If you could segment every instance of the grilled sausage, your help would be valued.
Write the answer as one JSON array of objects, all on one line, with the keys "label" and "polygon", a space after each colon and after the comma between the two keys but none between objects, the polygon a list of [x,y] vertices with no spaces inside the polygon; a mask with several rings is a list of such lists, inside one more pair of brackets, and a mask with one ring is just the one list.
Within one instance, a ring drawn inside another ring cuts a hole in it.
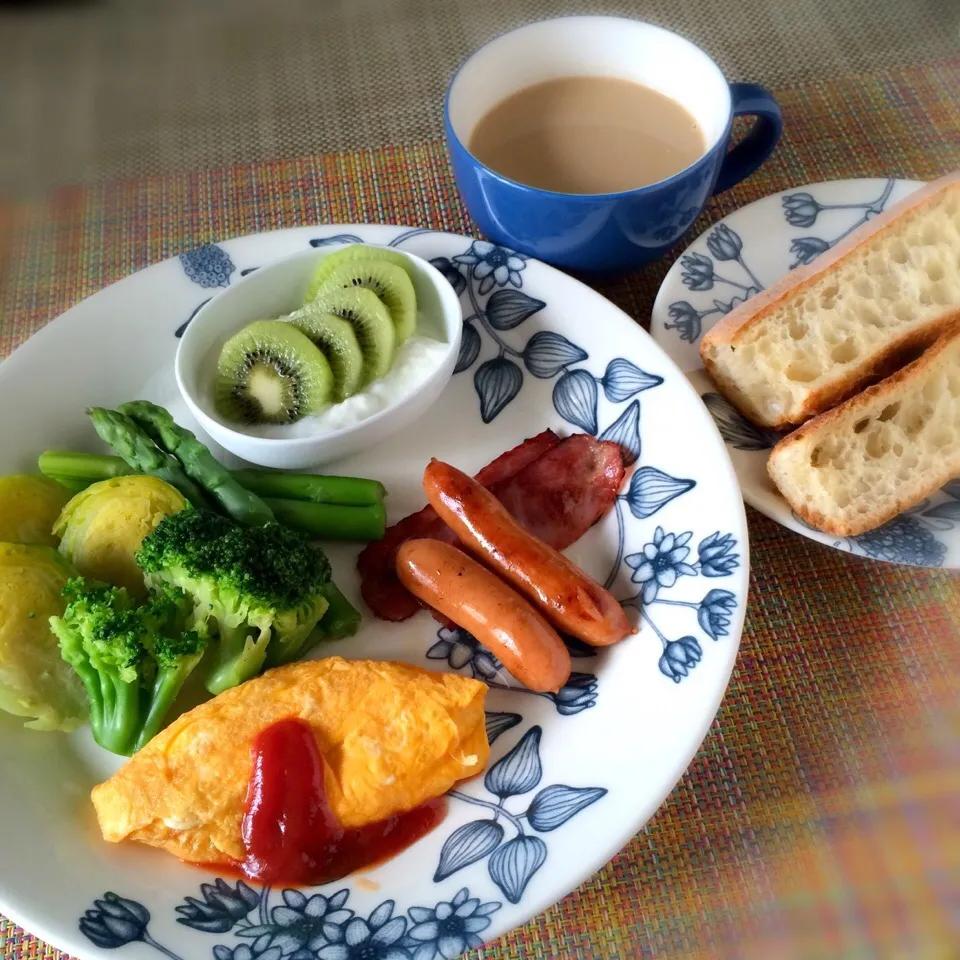
[{"label": "grilled sausage", "polygon": [[569,679],[571,668],[569,652],[556,632],[536,610],[509,585],[452,545],[432,539],[414,539],[402,544],[397,554],[396,568],[399,579],[407,590],[467,631],[496,655],[515,678],[529,689],[538,692],[557,692]]},{"label": "grilled sausage", "polygon": [[555,627],[594,646],[605,646],[617,643],[635,630],[620,605],[611,594],[558,551],[524,529],[488,490],[467,475],[446,463],[433,459],[424,472],[423,483],[429,502],[471,553],[509,582],[538,608]]}]

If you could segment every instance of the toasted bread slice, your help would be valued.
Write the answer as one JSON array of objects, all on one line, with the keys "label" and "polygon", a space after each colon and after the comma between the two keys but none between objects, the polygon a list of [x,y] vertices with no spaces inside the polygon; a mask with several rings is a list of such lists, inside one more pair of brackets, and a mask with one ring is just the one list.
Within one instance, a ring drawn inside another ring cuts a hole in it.
[{"label": "toasted bread slice", "polygon": [[960,473],[960,310],[946,333],[918,359],[880,383],[802,426],[775,446],[768,460],[768,474],[796,513],[813,527],[835,535],[850,536],[875,528],[920,501]]},{"label": "toasted bread slice", "polygon": [[960,171],[924,187],[868,223],[806,267],[796,268],[787,278],[736,308],[703,337],[700,348],[704,366],[720,391],[754,423],[781,430],[797,425],[837,404],[897,369],[941,333],[960,304]]}]

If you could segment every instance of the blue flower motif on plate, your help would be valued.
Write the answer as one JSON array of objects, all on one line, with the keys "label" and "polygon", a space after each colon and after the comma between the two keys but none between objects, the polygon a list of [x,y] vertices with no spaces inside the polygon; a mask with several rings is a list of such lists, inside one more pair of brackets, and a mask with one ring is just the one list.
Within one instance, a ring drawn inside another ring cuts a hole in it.
[{"label": "blue flower motif on plate", "polygon": [[180,254],[180,261],[188,278],[203,287],[208,288],[227,286],[235,267],[229,255],[220,246],[208,244]]},{"label": "blue flower motif on plate", "polygon": [[694,567],[685,562],[691,550],[687,545],[692,536],[691,530],[679,535],[665,533],[662,527],[657,526],[652,541],[646,544],[642,552],[626,556],[624,561],[633,571],[630,581],[642,585],[642,603],[649,604],[655,599],[661,587],[673,587],[679,576],[689,575],[695,576],[697,571]]},{"label": "blue flower motif on plate", "polygon": [[[268,886],[257,892],[242,882],[233,887],[219,878],[212,884],[202,884],[202,899],[188,897],[186,907],[215,904],[232,921],[228,927],[214,930],[188,922],[191,909],[177,908],[184,916],[177,919],[203,933],[225,933],[231,931],[242,941],[212,946],[213,960],[412,960],[429,956],[456,957],[457,952],[480,944],[478,934],[490,925],[492,916],[502,907],[501,901],[483,901],[470,895],[469,887],[460,888],[451,900],[440,900],[432,907],[412,906],[407,915],[395,914],[395,900],[382,901],[364,918],[345,906],[351,894],[345,887],[330,895],[307,894],[292,888],[280,890],[280,904],[269,905],[275,894]],[[100,949],[115,949],[141,941],[171,960],[188,960],[153,938],[147,930],[152,916],[141,903],[109,892],[95,902],[79,921],[81,932]]]},{"label": "blue flower motif on plate", "polygon": [[664,646],[658,665],[662,673],[678,684],[702,659],[702,651],[699,643],[694,636],[685,636],[677,640],[668,642]]},{"label": "blue flower motif on plate", "polygon": [[483,296],[496,286],[503,287],[509,283],[518,288],[522,285],[520,273],[525,268],[527,257],[509,249],[486,241],[475,240],[464,254],[453,257],[454,261],[470,268],[470,273],[479,283],[478,293]]},{"label": "blue flower motif on plate", "polygon": [[703,631],[715,641],[729,633],[730,617],[736,605],[736,597],[731,591],[713,588],[709,591],[700,603],[698,611],[698,621]]},{"label": "blue flower motif on plate", "polygon": [[242,880],[230,886],[222,878],[217,878],[214,883],[202,883],[200,889],[202,899],[187,897],[185,904],[177,907],[176,911],[181,914],[177,922],[194,929],[210,933],[224,932],[230,929],[260,903],[260,895]]},{"label": "blue flower motif on plate", "polygon": [[150,920],[150,912],[139,902],[121,897],[115,893],[108,891],[89,908],[79,920],[79,929],[92,943],[103,949],[115,949],[137,941],[151,942],[146,931]]},{"label": "blue flower motif on plate", "polygon": [[478,898],[470,898],[468,888],[461,888],[450,901],[440,901],[434,908],[411,907],[408,912],[413,923],[408,932],[406,944],[414,948],[413,960],[435,960],[439,957],[449,960],[458,956],[466,950],[481,946],[483,941],[479,934],[491,924],[490,915],[502,907],[499,902],[482,903]]}]

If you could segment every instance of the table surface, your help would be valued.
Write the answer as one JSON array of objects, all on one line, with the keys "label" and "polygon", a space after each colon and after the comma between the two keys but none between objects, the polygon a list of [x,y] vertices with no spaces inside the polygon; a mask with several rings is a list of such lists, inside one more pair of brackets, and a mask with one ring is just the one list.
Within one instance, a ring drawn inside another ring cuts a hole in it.
[{"label": "table surface", "polygon": [[[27,6],[0,15],[0,357],[76,301],[139,268],[192,247],[249,232],[321,222],[397,222],[475,233],[455,190],[441,138],[440,103],[444,82],[464,53],[511,24],[564,12],[607,12],[654,20],[684,32],[716,57],[731,78],[765,82],[785,110],[785,137],[771,161],[753,178],[711,202],[689,237],[737,207],[774,191],[821,179],[885,175],[929,179],[960,166],[960,38],[957,0],[794,0],[601,2],[553,0],[391,0],[210,4],[130,2]],[[610,864],[546,913],[476,953],[484,958],[889,958],[954,960],[960,956],[960,578],[950,573],[886,565],[821,547],[748,510],[753,562],[750,605],[737,666],[722,707],[694,762],[654,818]],[[598,288],[645,325],[655,293],[672,256]],[[0,917],[0,960],[64,956]]]}]

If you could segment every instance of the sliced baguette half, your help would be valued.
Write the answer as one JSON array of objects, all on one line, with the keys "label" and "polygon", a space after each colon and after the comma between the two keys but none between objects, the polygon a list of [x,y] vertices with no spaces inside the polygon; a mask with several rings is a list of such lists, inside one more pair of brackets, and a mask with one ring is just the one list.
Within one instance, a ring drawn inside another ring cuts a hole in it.
[{"label": "sliced baguette half", "polygon": [[840,536],[852,536],[875,528],[926,497],[960,473],[960,311],[956,312],[954,324],[918,359],[885,380],[810,421],[776,444],[768,460],[768,474],[794,511],[812,527]]},{"label": "sliced baguette half", "polygon": [[960,171],[922,187],[808,265],[793,270],[787,278],[737,307],[704,336],[699,349],[705,367],[719,390],[754,423],[776,429],[789,429],[824,411],[902,366],[909,356],[934,341],[960,304]]}]

